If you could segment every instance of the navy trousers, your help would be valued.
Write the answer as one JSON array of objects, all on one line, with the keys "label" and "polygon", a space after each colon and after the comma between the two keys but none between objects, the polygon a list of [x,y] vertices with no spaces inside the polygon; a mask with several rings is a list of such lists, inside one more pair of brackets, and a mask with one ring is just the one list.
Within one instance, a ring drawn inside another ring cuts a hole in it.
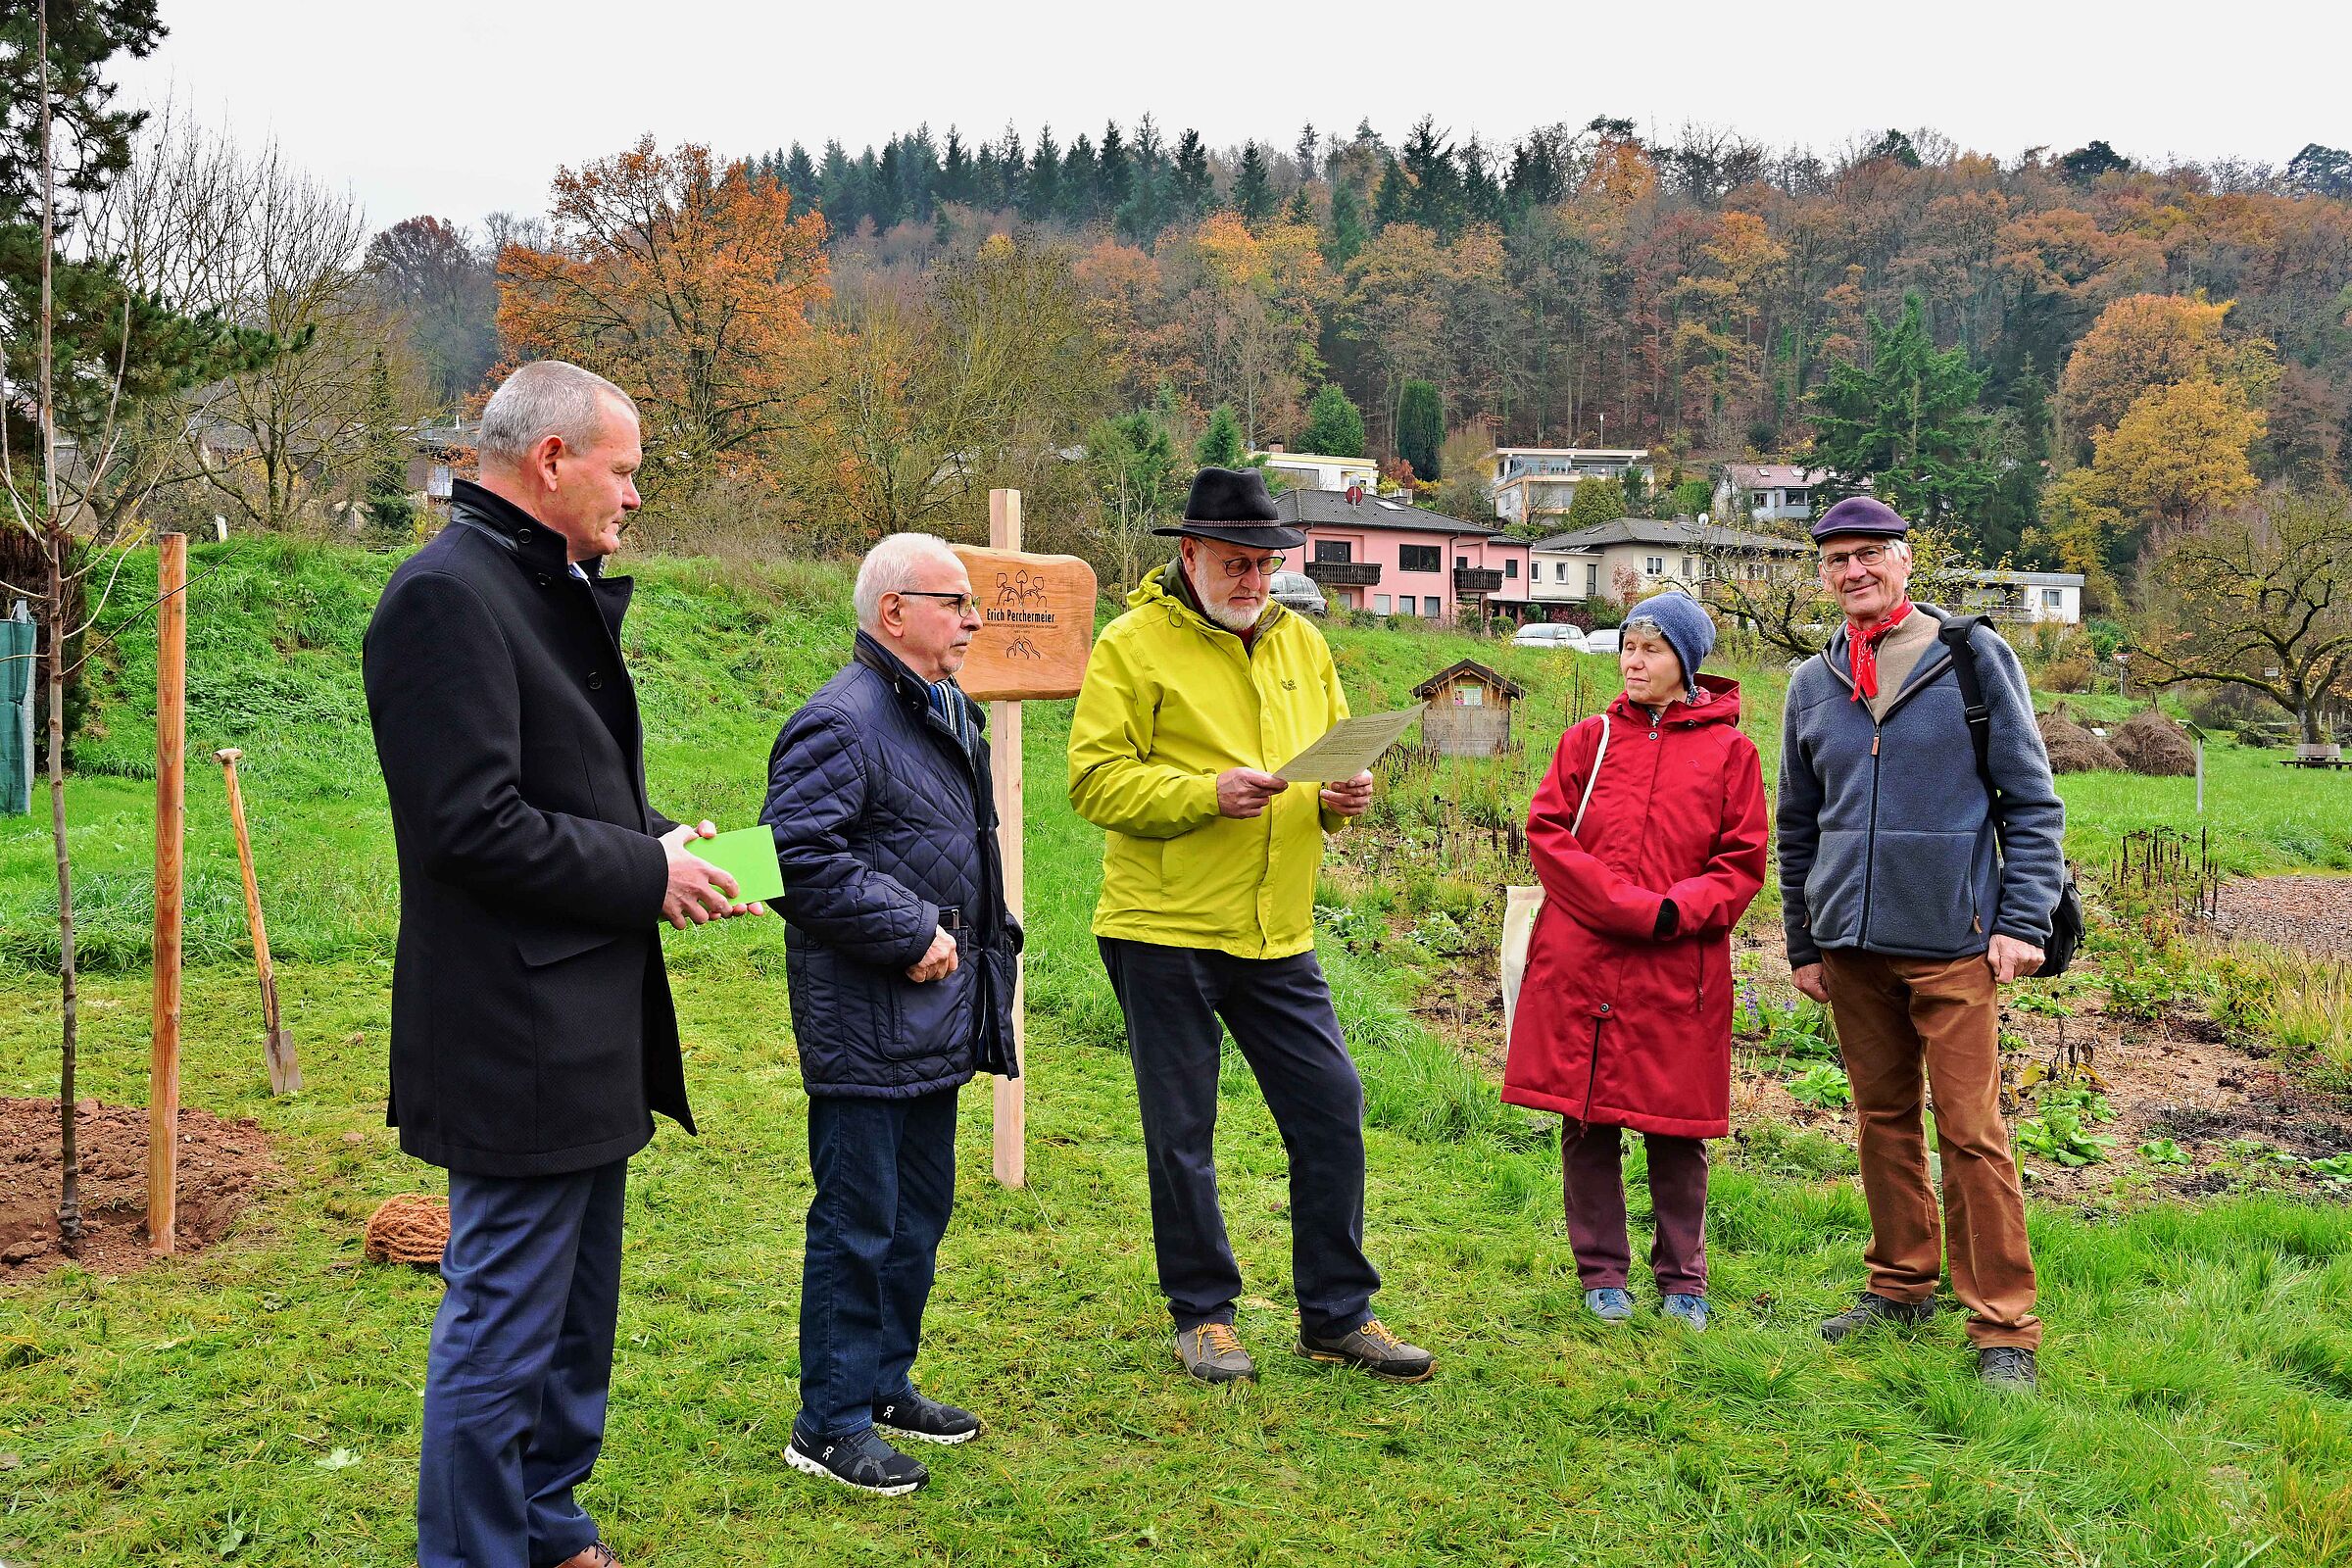
[{"label": "navy trousers", "polygon": [[874,1401],[908,1390],[939,1246],[954,1206],[956,1088],[902,1100],[814,1095],[808,1101],[808,1145],[815,1191],[808,1217],[800,1326],[803,1405],[795,1427],[809,1442],[850,1436],[870,1427]]},{"label": "navy trousers", "polygon": [[1211,1321],[1231,1324],[1242,1284],[1221,1214],[1213,1155],[1223,1021],[1255,1076],[1289,1155],[1294,1285],[1303,1333],[1337,1339],[1367,1321],[1380,1276],[1362,1250],[1365,1175],[1362,1087],[1338,1024],[1325,975],[1312,952],[1282,959],[1244,959],[1217,952],[1100,937],[1102,958],[1124,1014],[1145,1140],[1158,1280],[1179,1332]]},{"label": "navy trousers", "polygon": [[626,1160],[567,1175],[522,1179],[450,1173],[451,1235],[441,1269],[447,1289],[433,1324],[428,1357],[417,1508],[419,1568],[547,1568],[594,1544],[598,1529],[572,1495],[588,1477],[601,1449],[615,1331],[620,1267]]}]

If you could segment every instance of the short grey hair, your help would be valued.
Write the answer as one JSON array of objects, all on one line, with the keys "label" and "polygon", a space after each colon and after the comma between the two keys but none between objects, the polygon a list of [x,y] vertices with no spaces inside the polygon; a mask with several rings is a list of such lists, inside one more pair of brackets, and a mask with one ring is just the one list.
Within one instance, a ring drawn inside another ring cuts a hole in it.
[{"label": "short grey hair", "polygon": [[962,570],[962,561],[943,539],[925,533],[906,532],[887,536],[872,547],[861,561],[854,588],[853,598],[858,625],[870,633],[878,633],[881,599],[888,593],[907,591],[916,581],[922,564],[943,562]]},{"label": "short grey hair", "polygon": [[635,401],[615,383],[570,363],[553,360],[529,362],[514,370],[491,396],[482,413],[476,445],[479,458],[514,465],[523,463],[532,449],[552,434],[577,453],[591,449],[604,433],[603,398],[612,399],[636,416]]}]

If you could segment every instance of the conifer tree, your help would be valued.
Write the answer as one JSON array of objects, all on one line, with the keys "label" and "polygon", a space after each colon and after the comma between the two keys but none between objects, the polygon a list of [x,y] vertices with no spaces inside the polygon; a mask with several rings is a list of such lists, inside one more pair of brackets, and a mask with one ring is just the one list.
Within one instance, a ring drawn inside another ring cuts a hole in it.
[{"label": "conifer tree", "polygon": [[1264,156],[1255,141],[1246,143],[1237,172],[1232,192],[1232,206],[1246,223],[1254,227],[1272,215],[1275,201]]},{"label": "conifer tree", "polygon": [[1213,410],[1207,424],[1195,449],[1196,460],[1202,466],[1236,468],[1244,466],[1249,453],[1239,421],[1229,405],[1220,404]]},{"label": "conifer tree", "polygon": [[1337,457],[1359,458],[1365,456],[1366,432],[1362,413],[1336,382],[1323,384],[1309,404],[1307,424],[1299,437],[1300,450]]},{"label": "conifer tree", "polygon": [[1445,439],[1444,408],[1440,389],[1431,381],[1417,379],[1405,381],[1400,391],[1397,418],[1396,452],[1411,466],[1415,478],[1432,482],[1442,477],[1440,452]]}]

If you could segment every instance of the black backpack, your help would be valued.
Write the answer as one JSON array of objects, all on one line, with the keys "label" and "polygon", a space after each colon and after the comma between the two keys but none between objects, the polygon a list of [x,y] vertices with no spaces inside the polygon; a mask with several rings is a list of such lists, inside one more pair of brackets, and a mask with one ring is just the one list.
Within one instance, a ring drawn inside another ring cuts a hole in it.
[{"label": "black backpack", "polygon": [[[2002,795],[1991,774],[1988,760],[1990,720],[1971,639],[1976,629],[1986,622],[1984,615],[1951,616],[1942,622],[1938,635],[1950,650],[1955,674],[1960,687],[1980,777],[1989,797],[1996,829],[1996,846],[2006,830],[2002,815]],[[2062,975],[2072,962],[2084,935],[2084,914],[2072,867],[2066,864],[2059,900],[2053,912],[2051,937],[2043,944],[2044,959],[2032,978],[2048,979]]]}]

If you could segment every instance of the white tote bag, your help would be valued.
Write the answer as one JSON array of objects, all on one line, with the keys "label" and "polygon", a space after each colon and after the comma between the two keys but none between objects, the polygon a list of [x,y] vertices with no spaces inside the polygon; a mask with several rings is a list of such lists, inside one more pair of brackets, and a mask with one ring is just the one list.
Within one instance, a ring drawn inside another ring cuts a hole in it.
[{"label": "white tote bag", "polygon": [[[1533,929],[1544,899],[1541,886],[1510,885],[1506,889],[1506,908],[1500,955],[1501,983],[1507,1043],[1516,1011]],[[1572,835],[1580,831],[1608,745],[1610,727],[1604,713],[1602,730],[1593,762],[1571,827]]]}]

